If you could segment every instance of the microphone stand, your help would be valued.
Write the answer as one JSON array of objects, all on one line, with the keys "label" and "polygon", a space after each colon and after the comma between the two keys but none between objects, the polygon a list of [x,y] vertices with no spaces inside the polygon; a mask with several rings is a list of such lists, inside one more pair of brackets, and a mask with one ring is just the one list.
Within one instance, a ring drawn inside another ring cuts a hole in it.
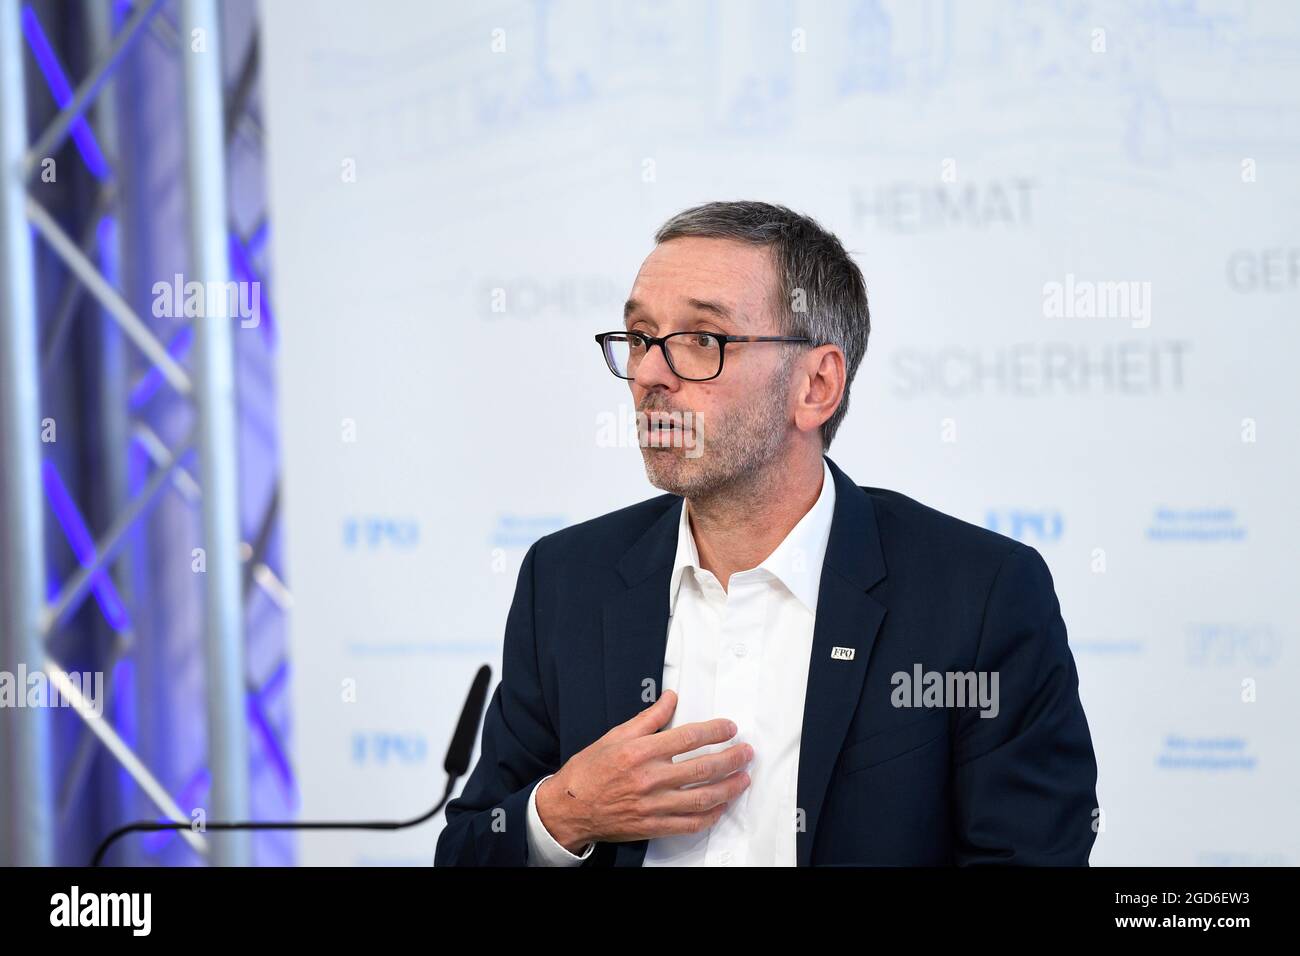
[{"label": "microphone stand", "polygon": [[[444,795],[433,808],[418,817],[403,821],[263,821],[219,822],[209,823],[199,828],[197,832],[243,830],[398,830],[416,826],[430,820],[449,800],[458,777],[449,777]],[[91,866],[99,867],[106,852],[118,839],[134,832],[152,832],[190,829],[194,824],[174,821],[137,821],[118,828],[102,841],[95,853]]]},{"label": "microphone stand", "polygon": [[[413,827],[428,821],[450,800],[456,781],[466,772],[486,696],[491,670],[484,664],[476,674],[450,746],[444,768],[449,774],[444,794],[435,806],[420,816],[405,821],[264,821],[212,822],[195,828],[197,832],[245,830],[398,830]],[[195,826],[193,822],[165,821],[137,821],[115,829],[99,844],[91,863],[91,867],[99,867],[106,852],[117,840],[131,833],[185,830]]]}]

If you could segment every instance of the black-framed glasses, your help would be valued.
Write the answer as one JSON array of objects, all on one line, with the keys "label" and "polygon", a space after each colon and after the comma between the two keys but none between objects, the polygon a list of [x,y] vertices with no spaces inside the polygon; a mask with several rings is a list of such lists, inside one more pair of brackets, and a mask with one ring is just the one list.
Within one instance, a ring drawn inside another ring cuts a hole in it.
[{"label": "black-framed glasses", "polygon": [[637,331],[620,330],[595,334],[610,371],[619,378],[630,380],[635,378],[637,367],[654,346],[660,346],[670,370],[679,378],[688,381],[706,381],[717,377],[722,371],[726,345],[734,343],[795,343],[810,344],[812,340],[806,337],[788,336],[757,336],[731,335],[698,331],[677,332],[659,338]]}]

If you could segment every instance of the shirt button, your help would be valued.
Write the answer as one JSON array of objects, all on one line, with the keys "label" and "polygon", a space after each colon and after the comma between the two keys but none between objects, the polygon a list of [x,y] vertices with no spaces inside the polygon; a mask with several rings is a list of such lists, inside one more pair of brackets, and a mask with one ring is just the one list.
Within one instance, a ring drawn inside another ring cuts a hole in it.
[{"label": "shirt button", "polygon": [[732,855],[730,851],[723,851],[718,858],[720,865],[729,865],[732,859]]},{"label": "shirt button", "polygon": [[737,657],[744,657],[747,653],[747,648],[745,644],[741,643],[733,644],[733,654]]}]

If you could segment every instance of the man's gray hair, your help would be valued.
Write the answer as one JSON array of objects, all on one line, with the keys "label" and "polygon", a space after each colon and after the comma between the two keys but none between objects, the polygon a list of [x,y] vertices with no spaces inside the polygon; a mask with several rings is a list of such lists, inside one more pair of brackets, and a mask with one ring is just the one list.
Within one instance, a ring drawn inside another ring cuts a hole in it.
[{"label": "man's gray hair", "polygon": [[845,392],[839,406],[822,427],[823,450],[828,448],[849,407],[849,387],[866,351],[870,327],[867,293],[862,273],[836,236],[810,218],[779,205],[750,201],[710,202],[679,212],[662,225],[655,235],[656,243],[687,237],[730,239],[772,248],[778,279],[776,313],[782,334],[810,337],[813,345],[835,344],[843,351],[846,364]]}]

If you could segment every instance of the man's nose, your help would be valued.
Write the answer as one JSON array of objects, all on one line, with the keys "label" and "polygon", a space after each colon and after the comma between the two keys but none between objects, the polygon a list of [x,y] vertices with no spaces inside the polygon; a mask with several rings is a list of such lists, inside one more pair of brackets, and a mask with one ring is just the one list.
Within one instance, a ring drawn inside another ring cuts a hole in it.
[{"label": "man's nose", "polygon": [[680,385],[681,381],[669,367],[662,347],[655,346],[650,348],[647,353],[637,365],[634,382],[640,388],[647,389],[657,386],[664,386],[671,390],[676,390]]}]

